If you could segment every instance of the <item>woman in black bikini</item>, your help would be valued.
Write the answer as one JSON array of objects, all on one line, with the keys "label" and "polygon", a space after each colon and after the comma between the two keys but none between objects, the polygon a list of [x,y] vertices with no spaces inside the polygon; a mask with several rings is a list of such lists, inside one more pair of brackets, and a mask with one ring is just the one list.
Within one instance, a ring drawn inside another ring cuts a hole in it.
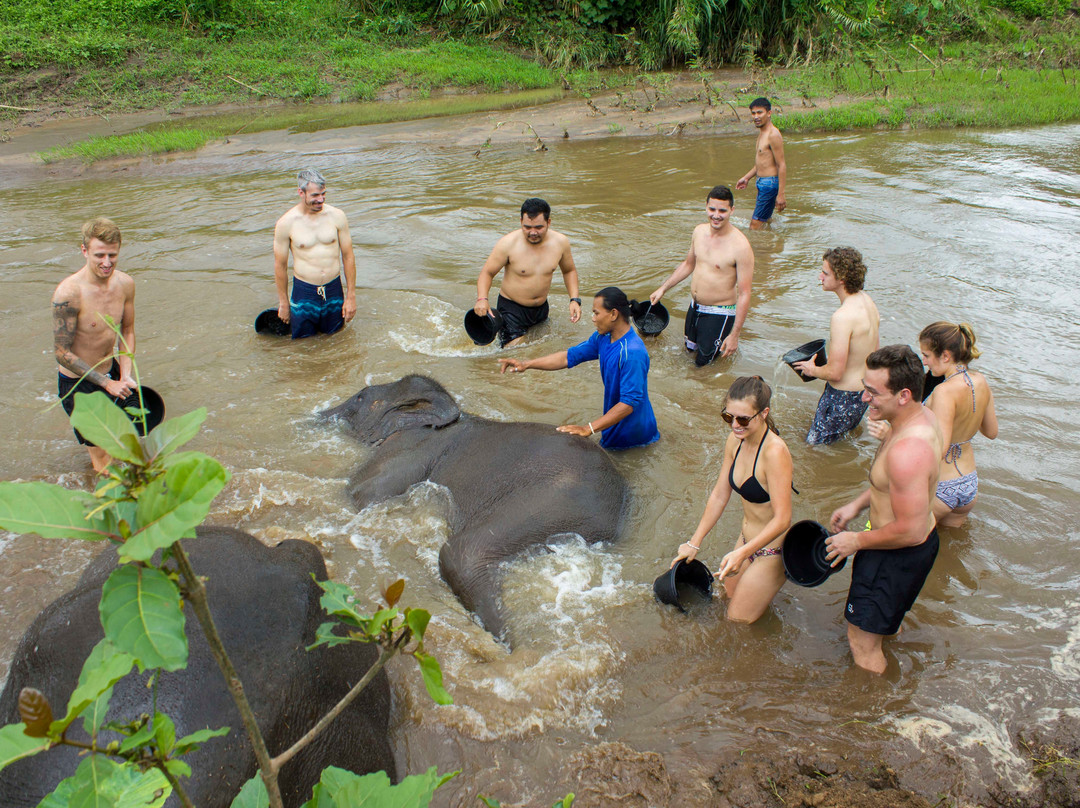
[{"label": "woman in black bikini", "polygon": [[723,557],[717,577],[723,581],[729,600],[727,619],[750,624],[762,616],[785,581],[780,547],[791,522],[792,504],[792,460],[787,446],[777,433],[769,416],[770,388],[759,376],[737,378],[728,390],[721,415],[733,429],[726,442],[722,468],[697,529],[688,541],[681,545],[672,566],[680,560],[695,558],[705,537],[723,514],[733,491],[743,499],[743,520],[735,548]]}]

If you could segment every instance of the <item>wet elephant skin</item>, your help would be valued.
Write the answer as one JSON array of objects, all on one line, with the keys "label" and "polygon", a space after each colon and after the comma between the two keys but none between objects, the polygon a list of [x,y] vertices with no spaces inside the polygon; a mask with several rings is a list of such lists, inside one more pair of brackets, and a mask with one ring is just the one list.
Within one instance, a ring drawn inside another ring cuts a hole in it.
[{"label": "wet elephant skin", "polygon": [[451,536],[440,552],[440,571],[454,593],[492,635],[513,644],[501,606],[496,575],[500,563],[561,535],[578,534],[588,542],[613,541],[621,535],[628,499],[628,486],[604,450],[586,438],[560,433],[551,424],[497,422],[460,412],[452,397],[435,381],[422,376],[407,376],[395,383],[369,387],[323,415],[339,418],[362,441],[378,444],[373,456],[350,477],[349,493],[358,509],[404,493],[413,485],[426,479],[449,489],[452,499],[449,525]]}]

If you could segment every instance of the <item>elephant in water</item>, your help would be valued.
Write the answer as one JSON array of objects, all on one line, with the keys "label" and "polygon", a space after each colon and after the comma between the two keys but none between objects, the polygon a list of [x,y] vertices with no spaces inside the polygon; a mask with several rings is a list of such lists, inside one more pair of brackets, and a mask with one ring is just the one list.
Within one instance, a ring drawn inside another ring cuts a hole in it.
[{"label": "elephant in water", "polygon": [[[327,579],[326,568],[318,549],[308,542],[289,540],[269,549],[252,536],[234,529],[200,527],[197,538],[184,543],[196,573],[206,577],[209,606],[273,756],[285,750],[345,695],[379,656],[374,646],[354,644],[305,651],[314,640],[317,626],[328,618],[319,603],[321,591],[310,578]],[[176,723],[177,738],[205,728],[231,727],[229,735],[209,740],[199,750],[184,757],[194,774],[182,784],[199,808],[227,808],[240,787],[258,771],[255,756],[240,717],[195,616],[187,608],[188,668],[162,675],[157,690],[157,708]],[[45,695],[58,715],[62,715],[86,657],[103,635],[97,608],[103,583],[116,565],[116,552],[109,548],[91,562],[75,589],[53,602],[35,619],[16,649],[6,686],[0,696],[0,723],[18,723],[17,698],[22,687],[35,687]],[[283,767],[280,782],[285,805],[298,805],[308,797],[323,768],[332,764],[361,774],[382,769],[394,778],[394,761],[387,737],[391,693],[385,671],[381,673],[314,743]],[[14,763],[0,772],[0,805],[7,807],[36,806],[61,780],[74,773],[80,761],[75,748],[66,745]],[[154,692],[136,670],[116,684],[107,720],[126,720],[153,713]],[[81,719],[68,729],[69,738],[84,740]],[[180,805],[175,794],[166,805]]]},{"label": "elephant in water", "polygon": [[557,535],[578,534],[589,543],[619,538],[628,502],[628,486],[604,450],[586,438],[560,433],[550,424],[493,421],[462,412],[442,386],[430,378],[411,375],[389,384],[366,387],[341,405],[321,414],[340,419],[362,442],[378,445],[373,456],[350,477],[349,492],[358,510],[403,493],[425,479],[446,487],[453,497],[449,521],[451,536],[440,552],[440,571],[454,593],[492,635],[508,641],[495,575],[500,563]]}]

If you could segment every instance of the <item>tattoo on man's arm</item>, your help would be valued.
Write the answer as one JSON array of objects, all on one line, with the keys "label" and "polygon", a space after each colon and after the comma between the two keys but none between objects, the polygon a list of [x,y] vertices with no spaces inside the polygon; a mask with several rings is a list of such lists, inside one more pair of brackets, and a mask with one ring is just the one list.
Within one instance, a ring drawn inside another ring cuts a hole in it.
[{"label": "tattoo on man's arm", "polygon": [[57,360],[60,365],[99,386],[104,387],[109,380],[107,376],[94,369],[84,360],[75,355],[71,350],[76,334],[78,311],[68,300],[53,303],[54,337],[55,352]]}]

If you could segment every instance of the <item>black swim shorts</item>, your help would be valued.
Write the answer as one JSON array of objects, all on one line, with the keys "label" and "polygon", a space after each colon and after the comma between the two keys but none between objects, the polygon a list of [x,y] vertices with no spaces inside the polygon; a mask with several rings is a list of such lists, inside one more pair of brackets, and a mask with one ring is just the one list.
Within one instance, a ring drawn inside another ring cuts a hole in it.
[{"label": "black swim shorts", "polygon": [[[81,379],[69,377],[58,372],[58,394],[61,399],[62,407],[69,417],[73,411],[75,403],[75,393],[84,393],[105,392],[103,388],[85,378]],[[111,379],[120,380],[120,369],[118,361],[114,358],[107,375]],[[96,446],[83,437],[77,430],[73,430],[76,438],[81,445]]]},{"label": "black swim shorts", "polygon": [[861,550],[856,553],[852,567],[851,582],[845,609],[845,617],[849,623],[867,632],[880,635],[892,635],[898,631],[904,616],[914,603],[932,567],[940,546],[936,527],[920,545],[905,548],[881,550]]},{"label": "black swim shorts", "polygon": [[539,306],[524,306],[499,294],[496,308],[502,318],[502,326],[500,330],[500,347],[504,347],[507,343],[524,335],[528,329],[548,319],[549,307],[547,300]]},{"label": "black swim shorts", "polygon": [[696,352],[695,362],[698,367],[707,365],[718,356],[723,342],[733,329],[736,312],[735,306],[701,306],[695,302],[691,302],[686,315],[684,330],[684,337],[687,350]]}]

